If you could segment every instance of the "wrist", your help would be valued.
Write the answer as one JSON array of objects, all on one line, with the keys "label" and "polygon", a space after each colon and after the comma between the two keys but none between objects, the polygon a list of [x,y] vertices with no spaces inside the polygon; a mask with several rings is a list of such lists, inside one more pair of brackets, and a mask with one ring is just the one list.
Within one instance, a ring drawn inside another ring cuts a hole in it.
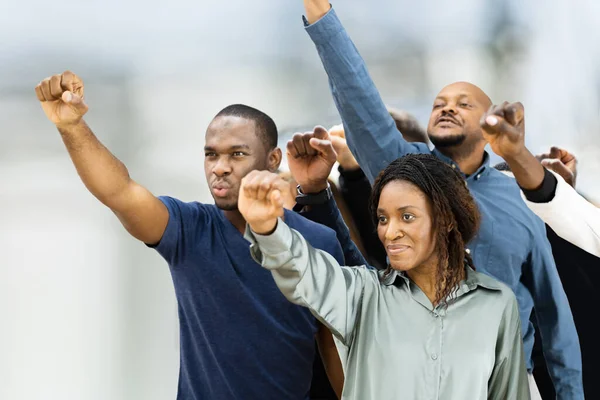
[{"label": "wrist", "polygon": [[60,134],[67,134],[69,133],[79,131],[79,128],[86,126],[86,125],[83,119],[78,119],[80,120],[70,122],[60,123],[56,123],[55,125]]},{"label": "wrist", "polygon": [[327,181],[322,182],[313,184],[299,185],[299,187],[303,194],[307,195],[314,194],[321,192],[327,189],[329,186]]},{"label": "wrist", "polygon": [[258,235],[267,236],[273,233],[277,226],[277,219],[272,219],[270,220],[252,223],[249,223],[251,230]]},{"label": "wrist", "polygon": [[306,17],[309,24],[313,24],[319,20],[328,13],[331,8],[329,1],[313,0],[304,0],[304,2],[306,13]]}]

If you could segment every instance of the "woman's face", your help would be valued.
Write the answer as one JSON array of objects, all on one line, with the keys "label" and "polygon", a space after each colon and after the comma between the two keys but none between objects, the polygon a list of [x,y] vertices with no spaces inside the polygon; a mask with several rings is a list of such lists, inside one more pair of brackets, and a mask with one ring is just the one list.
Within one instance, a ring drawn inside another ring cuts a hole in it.
[{"label": "woman's face", "polygon": [[396,270],[407,271],[419,266],[437,263],[437,258],[431,206],[427,197],[417,186],[409,182],[397,180],[389,182],[382,190],[378,205],[377,213],[378,221],[377,230],[379,238],[385,248],[391,267]]}]

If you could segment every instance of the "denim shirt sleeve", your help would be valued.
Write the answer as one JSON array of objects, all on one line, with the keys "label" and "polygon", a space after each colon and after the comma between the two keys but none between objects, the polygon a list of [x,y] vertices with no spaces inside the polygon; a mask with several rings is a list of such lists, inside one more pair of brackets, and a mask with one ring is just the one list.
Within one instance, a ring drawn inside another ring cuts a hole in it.
[{"label": "denim shirt sleeve", "polygon": [[351,266],[368,265],[365,259],[355,244],[351,239],[350,232],[340,212],[334,199],[330,198],[328,201],[322,204],[312,205],[310,211],[302,211],[300,214],[306,218],[313,221],[326,226],[334,230],[342,249],[344,255],[345,265]]},{"label": "denim shirt sleeve", "polygon": [[350,150],[372,183],[380,171],[397,158],[410,153],[430,153],[426,144],[406,142],[398,130],[368,72],[365,63],[332,8],[325,16],[310,26],[304,18],[307,31],[315,45],[329,79],[330,88],[337,108],[342,119],[346,136]]},{"label": "denim shirt sleeve", "polygon": [[569,303],[561,282],[545,232],[545,226],[542,221],[538,219],[534,228],[533,246],[528,262],[524,270],[524,278],[529,282],[524,282],[531,292],[542,340],[542,346],[548,369],[556,390],[558,400],[584,399],[582,376],[582,368],[581,353],[578,336]]}]

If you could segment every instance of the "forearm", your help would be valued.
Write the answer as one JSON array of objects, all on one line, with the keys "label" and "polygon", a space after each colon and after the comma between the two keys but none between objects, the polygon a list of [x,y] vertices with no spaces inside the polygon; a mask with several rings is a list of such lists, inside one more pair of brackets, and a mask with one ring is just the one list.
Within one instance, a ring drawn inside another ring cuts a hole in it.
[{"label": "forearm", "polygon": [[122,192],[126,189],[131,181],[128,171],[124,164],[115,157],[97,138],[85,122],[81,120],[78,124],[58,127],[60,134],[78,173],[85,186],[96,198],[109,207],[113,208],[114,203]]},{"label": "forearm", "polygon": [[317,49],[330,82],[331,89],[335,104],[342,118],[349,147],[359,164],[364,170],[370,181],[374,180],[381,170],[398,157],[411,152],[424,152],[426,145],[421,151],[412,145],[403,140],[378,91],[368,72],[363,59],[332,9],[323,17],[306,28]]},{"label": "forearm", "polygon": [[349,271],[344,271],[333,257],[322,251],[314,249],[299,233],[289,228],[283,221],[279,220],[275,231],[269,235],[260,235],[253,232],[248,227],[245,235],[246,239],[251,242],[251,254],[254,259],[265,268],[270,270],[277,285],[284,296],[293,303],[309,308],[330,330],[334,334],[344,342],[353,325],[350,320],[353,313],[353,299],[358,296],[351,295],[357,288],[355,277]]},{"label": "forearm", "polygon": [[529,190],[534,190],[540,187],[544,179],[544,168],[542,165],[528,149],[524,148],[522,152],[516,155],[506,158],[505,160],[509,166],[517,182],[522,189]]}]

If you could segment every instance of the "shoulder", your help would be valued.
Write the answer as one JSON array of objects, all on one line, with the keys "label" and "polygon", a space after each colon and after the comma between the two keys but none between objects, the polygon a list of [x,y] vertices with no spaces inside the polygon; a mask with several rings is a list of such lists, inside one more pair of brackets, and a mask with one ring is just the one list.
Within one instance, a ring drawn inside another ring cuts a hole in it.
[{"label": "shoulder", "polygon": [[494,294],[495,297],[505,298],[508,302],[512,299],[517,300],[512,290],[509,286],[495,278],[483,273],[475,271],[469,271],[469,280],[474,280],[478,286],[485,289],[489,292]]},{"label": "shoulder", "polygon": [[167,207],[169,214],[169,221],[178,220],[182,224],[188,225],[191,224],[199,224],[207,223],[216,218],[219,211],[214,204],[204,204],[196,201],[190,202],[185,202],[176,198],[168,196],[159,196],[158,199]]}]

